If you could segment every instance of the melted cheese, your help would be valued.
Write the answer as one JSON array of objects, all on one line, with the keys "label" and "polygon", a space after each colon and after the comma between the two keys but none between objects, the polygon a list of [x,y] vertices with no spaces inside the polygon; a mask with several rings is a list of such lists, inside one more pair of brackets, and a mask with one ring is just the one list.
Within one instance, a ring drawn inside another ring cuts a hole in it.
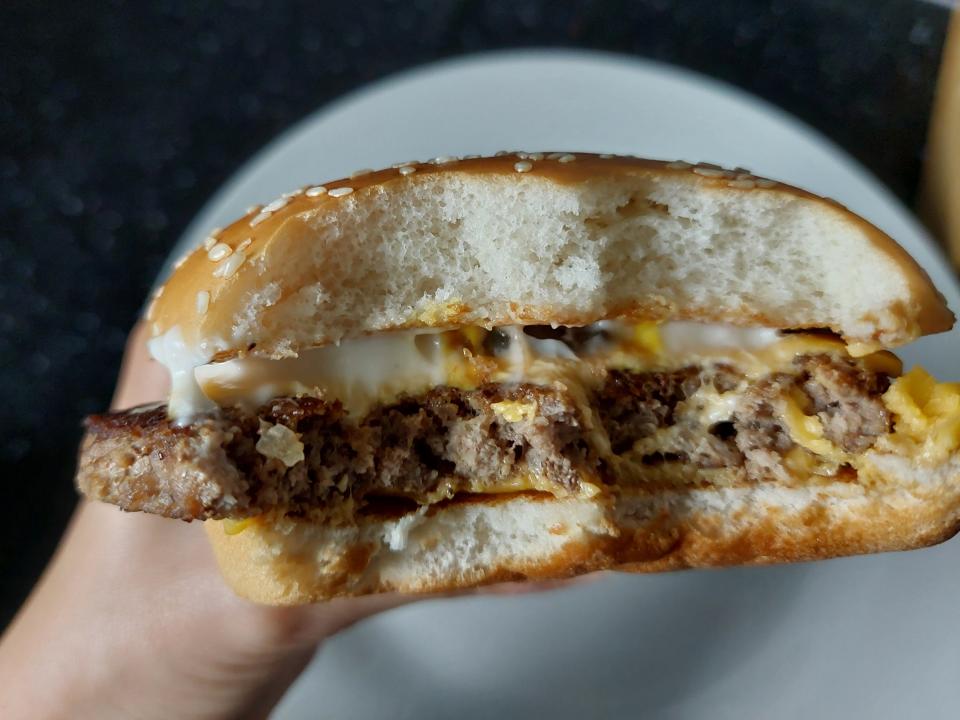
[{"label": "melted cheese", "polygon": [[[939,383],[922,368],[916,366],[907,374],[894,380],[882,399],[894,418],[894,431],[879,440],[877,450],[894,452],[922,464],[933,465],[945,462],[950,455],[960,450],[960,383]],[[844,451],[825,437],[823,425],[819,417],[805,413],[806,397],[796,392],[781,400],[780,415],[791,438],[798,446],[811,452],[821,459],[838,465],[848,464],[861,469],[864,465],[864,458]]]},{"label": "melted cheese", "polygon": [[[495,483],[485,483],[482,487],[483,494],[502,494],[533,491],[546,492],[563,497],[565,492],[554,483],[546,482],[538,475],[530,473],[521,473]],[[600,492],[600,488],[589,479],[581,479],[580,489],[576,496],[585,498],[593,497]]]},{"label": "melted cheese", "polygon": [[960,449],[960,383],[939,383],[922,368],[915,367],[910,372],[894,381],[883,397],[885,404],[895,416],[895,430],[886,440],[886,444],[902,454],[909,454],[923,464],[937,464],[945,461],[949,455]]},{"label": "melted cheese", "polygon": [[257,522],[257,518],[244,518],[239,520],[233,519],[225,519],[221,521],[224,533],[228,535],[235,535],[239,534],[253,525]]},{"label": "melted cheese", "polygon": [[[658,324],[647,322],[645,323],[638,323],[633,329],[633,338],[634,343],[645,351],[653,355],[657,355],[663,352],[664,348],[662,332]],[[677,323],[674,325],[681,325],[685,323]]]},{"label": "melted cheese", "polygon": [[818,415],[809,415],[803,410],[808,400],[797,390],[782,399],[780,413],[786,429],[792,440],[799,446],[823,458],[839,464],[847,461],[849,456],[825,437],[823,425]]},{"label": "melted cheese", "polygon": [[537,411],[537,402],[528,402],[510,401],[506,400],[490,404],[490,407],[496,414],[508,422],[514,423],[524,421],[531,421],[536,417]]}]

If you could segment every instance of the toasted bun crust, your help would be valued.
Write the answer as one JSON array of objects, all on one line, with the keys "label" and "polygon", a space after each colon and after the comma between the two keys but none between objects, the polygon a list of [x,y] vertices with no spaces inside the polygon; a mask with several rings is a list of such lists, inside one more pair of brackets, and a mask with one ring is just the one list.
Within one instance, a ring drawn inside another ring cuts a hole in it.
[{"label": "toasted bun crust", "polygon": [[561,578],[603,569],[649,572],[685,568],[802,561],[846,555],[917,548],[946,540],[960,529],[960,459],[934,470],[920,470],[893,456],[878,456],[876,481],[867,485],[840,482],[800,488],[765,485],[621,495],[617,500],[557,499],[548,495],[513,495],[452,504],[426,513],[389,520],[368,519],[357,527],[329,528],[291,519],[256,525],[229,536],[220,521],[207,521],[206,529],[225,578],[238,594],[261,604],[290,605],[315,602],[330,598],[389,591],[414,592],[444,591],[507,580]]},{"label": "toasted bun crust", "polygon": [[953,317],[923,271],[891,238],[837,203],[776,182],[710,166],[583,154],[512,153],[492,158],[442,158],[354,176],[291,194],[250,212],[182,260],[147,312],[154,337],[179,327],[183,343],[208,360],[250,351],[275,358],[297,353],[300,349],[391,329],[461,325],[554,324],[581,325],[608,318],[643,320],[683,319],[785,328],[828,327],[855,344],[894,346],[952,326]]}]

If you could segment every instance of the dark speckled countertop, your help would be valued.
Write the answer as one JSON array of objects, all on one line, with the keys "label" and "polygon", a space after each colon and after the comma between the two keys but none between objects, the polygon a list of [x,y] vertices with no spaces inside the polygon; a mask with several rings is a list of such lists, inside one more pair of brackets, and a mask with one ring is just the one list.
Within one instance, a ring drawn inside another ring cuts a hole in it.
[{"label": "dark speckled countertop", "polygon": [[842,144],[907,202],[915,192],[927,119],[948,12],[942,5],[914,0],[600,0],[552,3],[533,0],[329,2],[188,1],[42,3],[8,0],[0,10],[0,367],[0,470],[7,496],[5,517],[0,527],[0,628],[24,597],[51,552],[75,502],[72,473],[82,416],[107,406],[126,334],[168,249],[207,198],[249,156],[279,131],[346,91],[407,67],[458,54],[504,47],[565,46],[617,51],[676,63],[737,84],[784,107]]}]

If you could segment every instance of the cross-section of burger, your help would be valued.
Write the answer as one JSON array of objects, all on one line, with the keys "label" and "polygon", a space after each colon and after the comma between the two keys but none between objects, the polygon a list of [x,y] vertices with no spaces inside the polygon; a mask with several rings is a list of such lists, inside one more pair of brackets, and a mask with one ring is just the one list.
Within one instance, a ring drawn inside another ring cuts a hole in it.
[{"label": "cross-section of burger", "polygon": [[290,193],[219,231],[178,264],[147,312],[153,356],[169,368],[173,386],[167,404],[88,417],[77,482],[87,497],[173,518],[204,521],[225,576],[237,592],[262,603],[289,604],[389,590],[443,590],[506,579],[563,577],[599,569],[649,570],[802,560],[923,546],[949,538],[960,525],[960,383],[938,383],[919,367],[906,372],[888,349],[951,327],[954,318],[919,266],[883,232],[833,202],[779,183],[710,166],[564,153],[521,153],[404,165]]}]

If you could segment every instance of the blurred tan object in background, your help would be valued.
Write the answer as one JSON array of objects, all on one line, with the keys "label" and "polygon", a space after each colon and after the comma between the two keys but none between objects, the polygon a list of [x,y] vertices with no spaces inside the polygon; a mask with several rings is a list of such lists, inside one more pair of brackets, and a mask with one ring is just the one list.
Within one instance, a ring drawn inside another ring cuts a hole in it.
[{"label": "blurred tan object in background", "polygon": [[960,271],[960,165],[960,10],[955,8],[949,25],[931,118],[919,204],[920,213],[934,234],[947,248],[955,268]]}]

